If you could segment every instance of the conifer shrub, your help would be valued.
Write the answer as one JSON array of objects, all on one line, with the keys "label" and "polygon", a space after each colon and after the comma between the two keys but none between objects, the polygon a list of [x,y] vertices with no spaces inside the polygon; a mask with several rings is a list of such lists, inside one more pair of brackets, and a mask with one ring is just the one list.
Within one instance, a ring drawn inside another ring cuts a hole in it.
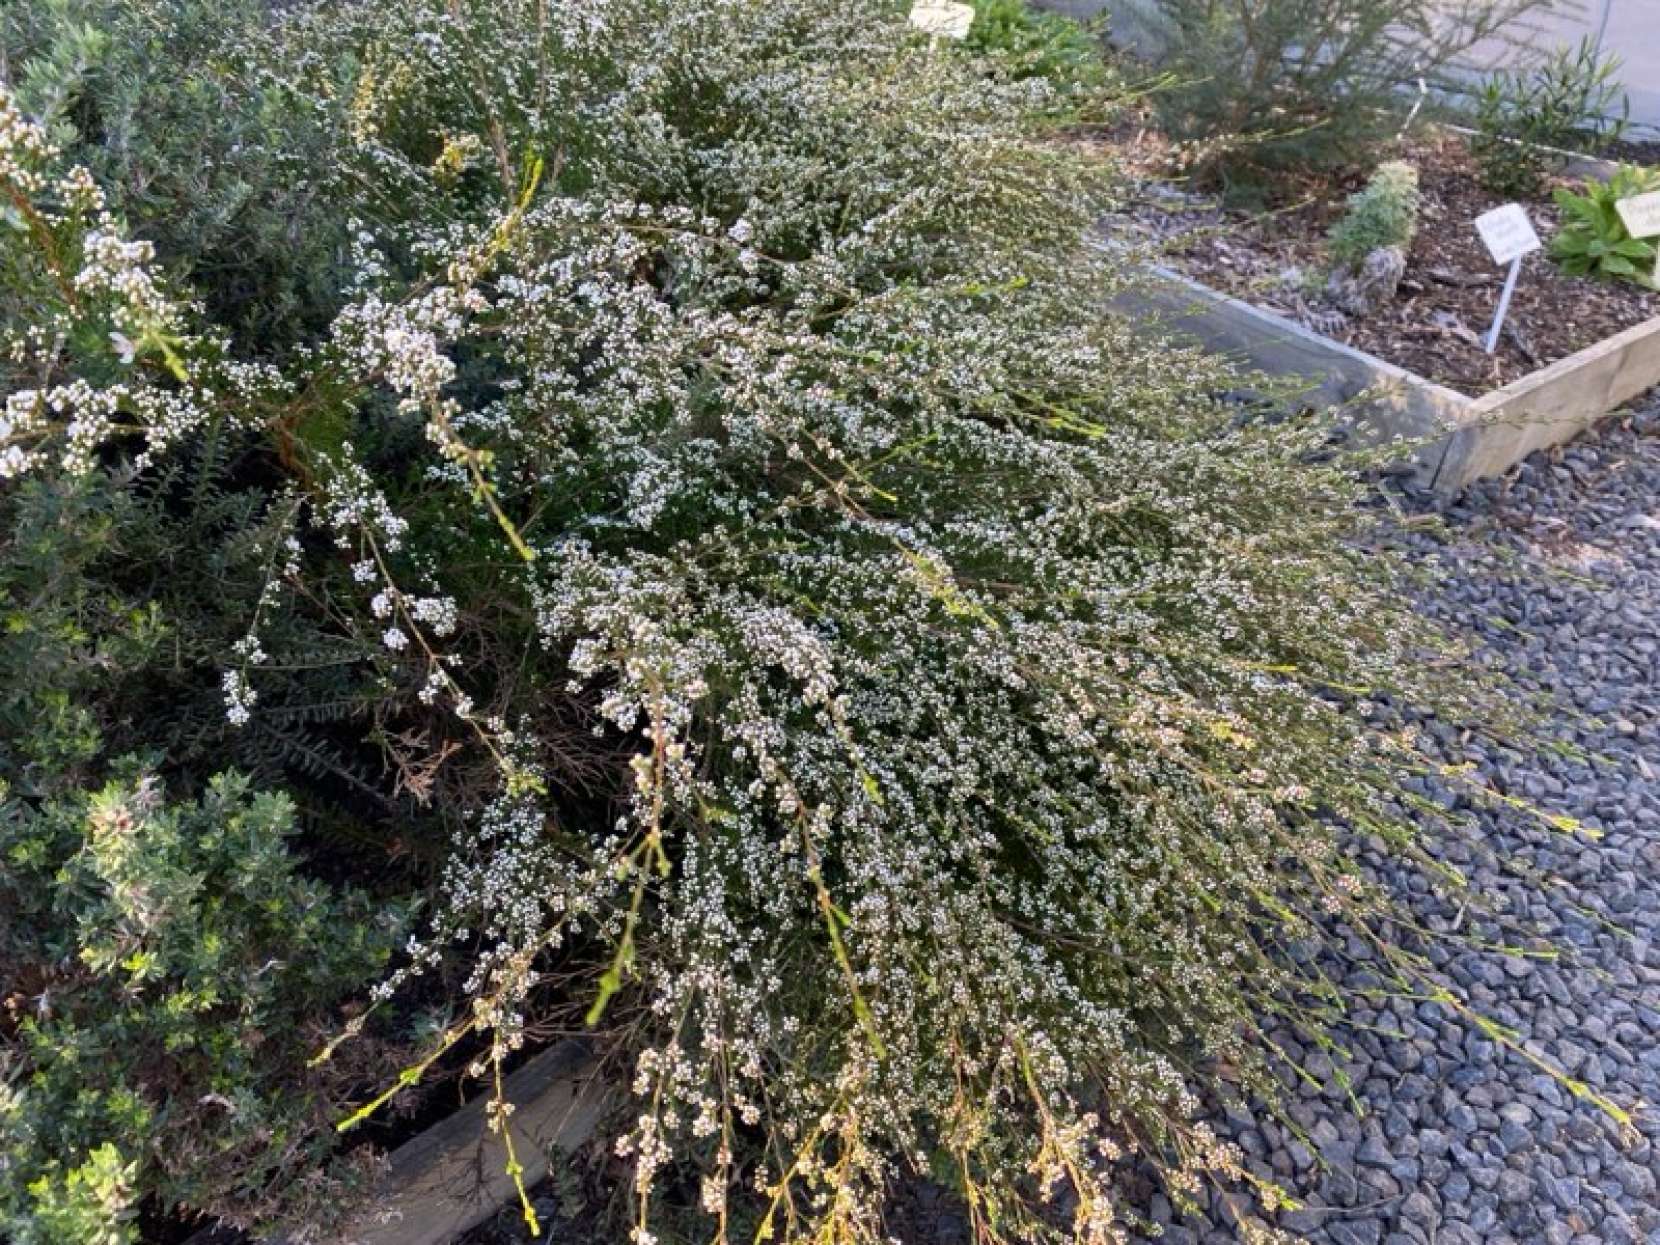
[{"label": "conifer shrub", "polygon": [[[336,1059],[422,975],[460,965],[461,995],[425,1057],[340,1121],[348,1131],[451,1052],[491,1086],[535,1024],[588,1030],[625,1065],[635,1105],[614,1143],[632,1167],[628,1234],[648,1245],[683,1211],[707,1238],[876,1242],[891,1183],[922,1169],[954,1182],[986,1239],[1116,1241],[1136,1220],[1113,1181],[1128,1166],[1153,1163],[1180,1202],[1208,1181],[1247,1181],[1270,1206],[1283,1199],[1197,1118],[1203,1095],[1271,1090],[1269,1031],[1319,1029],[1342,1008],[1307,960],[1280,951],[1340,927],[1377,933],[1388,906],[1346,848],[1355,832],[1413,849],[1402,780],[1427,761],[1374,703],[1393,697],[1468,716],[1386,556],[1363,549],[1359,486],[1315,423],[1243,418],[1224,362],[1140,336],[1105,305],[1131,279],[1118,255],[1083,244],[1112,189],[1108,173],[1053,142],[1054,87],[1041,78],[1006,81],[916,34],[887,3],[802,0],[382,0],[308,8],[270,36],[295,97],[344,102],[330,151],[329,210],[352,222],[349,271],[330,330],[276,360],[216,324],[8,97],[0,113],[5,379],[0,468],[13,490],[158,474],[217,435],[247,438],[270,502],[242,524],[266,571],[221,669],[227,733],[255,731],[302,663],[275,636],[296,619],[361,673],[374,716],[339,729],[421,743],[396,772],[436,806],[451,844],[423,934],[324,1053]],[[119,1139],[87,1154],[74,1205],[122,1201]]]},{"label": "conifer shrub", "polygon": [[[74,86],[106,43],[98,28],[63,25],[66,5],[7,10],[5,60],[42,105],[29,119],[8,98],[0,113],[0,327],[7,345],[0,427],[0,833],[0,1238],[21,1243],[137,1242],[147,1217],[201,1213],[249,1226],[328,1221],[363,1171],[368,1150],[342,1160],[334,1131],[348,1093],[395,1071],[396,1035],[379,1025],[350,1061],[314,1071],[306,1065],[388,961],[405,913],[384,866],[369,880],[381,897],[307,878],[293,840],[300,821],[364,836],[364,809],[340,798],[344,786],[384,767],[341,755],[324,733],[345,718],[362,734],[390,706],[363,698],[356,653],[296,611],[262,607],[287,483],[261,462],[271,442],[233,420],[208,420],[142,466],[89,408],[69,409],[93,390],[75,386],[55,394],[89,458],[36,471],[32,409],[14,399],[19,378],[54,380],[83,365],[115,384],[149,352],[179,367],[159,286],[135,274],[118,317],[89,266],[65,280],[60,242],[82,259],[107,244],[105,279],[122,282],[119,255],[151,254],[152,245],[90,236],[85,210],[105,199],[87,170],[49,190],[28,163],[61,140],[104,173],[149,162],[140,186],[212,175],[179,153],[139,155],[132,135],[66,124],[122,98],[114,85]],[[266,688],[270,713],[261,731],[227,731],[223,698],[224,658],[256,612],[275,626],[266,644],[291,673]],[[146,233],[195,248],[172,258],[198,278],[227,237],[173,218],[181,203],[164,194],[143,222]],[[213,302],[266,353],[272,314],[297,334],[309,312],[243,314],[238,277],[213,286]],[[154,64],[121,90],[156,92],[179,79]],[[150,412],[183,404],[168,382],[133,396]],[[51,50],[18,34],[28,23],[58,23]],[[213,776],[237,763],[264,786],[293,788],[304,808],[237,775]],[[406,841],[417,813],[387,790],[382,813],[399,813]],[[136,30],[140,6],[107,6],[117,29]],[[142,39],[121,54],[178,65]],[[202,143],[232,142],[201,113],[196,122]],[[28,340],[51,361],[33,371]],[[101,413],[121,419],[117,397]]]},{"label": "conifer shrub", "polygon": [[1548,5],[1550,0],[1464,0],[1451,6],[1432,0],[1156,0],[1148,7],[1163,25],[1165,53],[1160,64],[1175,81],[1154,97],[1165,128],[1179,141],[1205,144],[1206,157],[1197,174],[1236,188],[1273,191],[1277,177],[1327,174],[1360,165],[1380,141],[1398,133],[1404,120],[1401,101],[1427,87],[1458,88],[1458,60],[1478,44],[1501,42],[1518,30],[1517,19]]}]

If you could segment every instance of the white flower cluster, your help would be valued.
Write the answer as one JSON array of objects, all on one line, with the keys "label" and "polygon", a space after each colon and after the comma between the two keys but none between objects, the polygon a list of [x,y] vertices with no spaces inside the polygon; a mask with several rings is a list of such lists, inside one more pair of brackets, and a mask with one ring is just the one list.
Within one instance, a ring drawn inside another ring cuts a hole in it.
[{"label": "white flower cluster", "polygon": [[0,182],[17,187],[21,193],[32,196],[43,191],[49,181],[44,169],[57,154],[57,149],[49,140],[44,127],[24,116],[11,93],[0,86]]},{"label": "white flower cluster", "polygon": [[[752,1188],[802,1235],[834,1221],[849,1240],[873,1240],[893,1163],[941,1136],[963,1138],[966,1180],[1037,1181],[1039,1203],[1069,1185],[1076,1240],[1124,1239],[1114,1168],[1175,1153],[1174,1186],[1242,1176],[1242,1158],[1194,1123],[1191,1079],[1146,1027],[1243,1068],[1261,1067],[1240,1023],[1246,982],[1263,999],[1289,978],[1257,944],[1279,936],[1256,896],[1287,894],[1286,912],[1312,912],[1286,862],[1343,874],[1305,809],[1374,807],[1372,762],[1334,773],[1354,730],[1322,695],[1257,659],[1386,676],[1394,640],[1355,625],[1368,609],[1318,527],[1347,508],[1309,503],[1289,464],[1304,432],[1232,437],[1210,396],[1231,383],[1216,363],[1147,344],[1093,309],[1122,278],[1110,257],[1079,249],[1097,187],[1021,130],[1036,87],[989,83],[873,7],[792,1],[565,5],[556,30],[513,1],[477,10],[465,31],[409,0],[385,10],[387,47],[419,30],[421,52],[397,85],[377,79],[374,107],[421,110],[488,44],[505,98],[545,100],[528,145],[552,152],[578,126],[583,196],[507,197],[496,220],[403,239],[431,268],[411,297],[373,260],[335,334],[352,368],[425,415],[446,458],[489,454],[488,473],[430,472],[427,481],[540,519],[503,589],[528,594],[544,656],[523,677],[588,708],[580,720],[625,757],[604,825],[572,825],[527,759],[451,862],[440,939],[483,938],[471,978],[476,1021],[514,1043],[545,967],[595,946],[615,975],[594,1010],[627,1005],[641,1112],[618,1149],[631,1160],[646,1240],[654,1187],[669,1164],[695,1163],[707,1214]],[[455,606],[404,595],[362,561],[354,571],[391,646],[454,626]],[[689,132],[678,93],[686,80],[745,120],[736,135]],[[565,55],[563,25],[581,12],[606,31],[605,52]],[[565,749],[553,723],[533,717],[515,734],[530,753]],[[769,1158],[740,1158],[733,1138],[764,1124]],[[363,131],[375,168],[391,161],[371,108]],[[454,362],[464,357],[491,379],[474,402]],[[449,673],[433,670],[422,698],[456,697]],[[366,500],[336,517],[384,526]]]},{"label": "white flower cluster", "polygon": [[372,297],[349,307],[335,324],[336,340],[351,351],[364,374],[380,376],[399,394],[400,410],[418,413],[444,402],[443,390],[453,379],[456,369],[439,344],[441,339],[454,339],[464,323],[457,300],[428,296],[411,306],[390,306]]},{"label": "white flower cluster", "polygon": [[[11,94],[0,84],[0,191],[8,192],[22,228],[8,231],[7,243],[19,249],[19,294],[35,300],[29,321],[0,335],[0,354],[15,375],[42,378],[8,392],[0,422],[0,478],[12,478],[53,462],[74,475],[92,471],[106,445],[131,436],[143,443],[133,463],[141,470],[159,453],[214,421],[237,422],[236,409],[288,391],[287,382],[272,365],[229,360],[224,342],[184,332],[191,309],[172,298],[157,275],[152,245],[124,238],[87,170],[78,166],[58,176],[51,170],[56,153],[40,126],[21,115]],[[90,332],[108,339],[110,358],[126,375],[114,384],[64,373],[67,343]]]},{"label": "white flower cluster", "polygon": [[257,691],[252,687],[245,673],[239,670],[226,670],[221,677],[227,718],[233,726],[244,726],[251,720],[253,707],[258,699]]},{"label": "white flower cluster", "polygon": [[335,543],[341,550],[350,550],[354,539],[367,535],[379,542],[379,547],[388,552],[400,551],[410,523],[397,513],[365,467],[352,456],[352,446],[348,443],[343,448],[343,455],[334,465],[334,473],[323,485],[326,500],[323,520],[335,534]]},{"label": "white flower cluster", "polygon": [[160,288],[151,270],[155,260],[153,245],[144,241],[127,241],[107,225],[89,231],[83,242],[83,262],[74,279],[75,290],[89,296],[111,295],[112,314],[118,329],[130,334],[171,330],[177,327],[179,310]]},{"label": "white flower cluster", "polygon": [[[306,507],[361,613],[348,622],[381,674],[464,722],[500,768],[501,788],[457,838],[433,924],[377,998],[465,947],[468,1031],[488,1036],[482,1072],[521,1042],[551,979],[584,983],[556,1006],[632,1044],[638,1117],[618,1146],[633,1164],[639,1242],[652,1239],[654,1192],[672,1167],[696,1168],[699,1204],[723,1225],[731,1198],[758,1198],[780,1240],[877,1241],[883,1195],[900,1163],[943,1146],[968,1190],[991,1183],[1015,1230],[1116,1243],[1131,1231],[1111,1181],[1125,1164],[1160,1163],[1177,1191],[1244,1175],[1243,1158],[1193,1122],[1196,1063],[1263,1073],[1253,1008],[1295,1010],[1296,974],[1270,948],[1307,933],[1327,894],[1351,918],[1367,900],[1326,822],[1387,819],[1394,741],[1341,709],[1332,687],[1401,687],[1414,638],[1346,552],[1355,509],[1337,470],[1312,463],[1318,429],[1236,426],[1214,397],[1235,384],[1222,363],[1148,342],[1100,309],[1125,278],[1113,256],[1078,246],[1102,203],[1103,178],[1040,140],[1041,85],[997,82],[938,50],[880,0],[578,0],[392,0],[339,16],[364,53],[351,116],[355,181],[460,215],[358,236],[351,300],[296,382],[247,374],[190,341],[138,248],[97,226],[76,289],[112,304],[137,370],[178,356],[183,378],[102,390],[68,378],[6,400],[12,439],[61,435],[84,463],[129,412],[173,438],[226,392],[349,393],[345,418],[420,417],[434,452],[391,477],[349,441],[305,461]],[[247,721],[263,651],[252,628],[223,687],[230,719]],[[300,548],[281,545],[282,578],[311,573]]]},{"label": "white flower cluster", "polygon": [[45,425],[46,397],[34,389],[21,389],[7,396],[3,415],[0,413],[0,445],[5,446],[0,452],[0,478],[10,478],[23,474],[33,463],[33,457],[17,442],[37,436]]}]

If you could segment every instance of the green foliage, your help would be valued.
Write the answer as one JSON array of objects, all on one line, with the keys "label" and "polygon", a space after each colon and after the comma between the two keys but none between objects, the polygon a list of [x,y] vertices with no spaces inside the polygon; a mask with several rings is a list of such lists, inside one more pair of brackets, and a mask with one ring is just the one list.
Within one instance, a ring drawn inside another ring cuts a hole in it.
[{"label": "green foliage", "polygon": [[[374,787],[387,763],[382,746],[361,740],[379,723],[394,733],[431,731],[413,694],[401,702],[378,692],[371,645],[328,628],[307,601],[285,597],[260,605],[293,510],[260,481],[269,466],[246,436],[222,430],[145,473],[23,480],[0,495],[0,779],[38,796],[99,779],[106,757],[131,752],[162,757],[199,781],[232,764],[263,785],[287,788],[303,803],[310,826],[325,831],[330,849],[377,857],[376,840],[416,847],[425,822],[419,806]],[[257,612],[273,667],[261,684],[265,714],[253,729],[235,730],[224,719],[225,660]],[[377,819],[391,817],[397,829],[376,829]]]},{"label": "green foliage", "polygon": [[138,223],[137,234],[154,242],[161,260],[188,277],[218,319],[271,350],[324,327],[336,304],[347,237],[346,221],[330,207],[331,181],[339,168],[328,152],[342,104],[328,95],[296,92],[275,39],[268,0],[29,0],[0,10],[0,66],[16,65],[13,89],[22,109],[46,123],[53,140],[93,171],[116,212]]},{"label": "green foliage", "polygon": [[1026,0],[973,0],[975,18],[963,46],[974,53],[998,56],[1018,77],[1031,76],[1042,77],[1065,86],[1101,86],[1108,78],[1101,39],[1084,25],[1066,16],[1034,9]]},{"label": "green foliage", "polygon": [[[81,1245],[125,1245],[132,1240],[135,1196],[134,1183],[136,1163],[124,1159],[114,1144],[104,1143],[86,1154],[83,1161],[65,1171],[56,1168],[36,1178],[28,1187],[29,1208],[26,1219],[16,1219],[0,1204],[0,1224],[13,1230],[20,1245],[38,1242],[74,1241]],[[0,1086],[0,1117],[16,1107],[4,1086]],[[17,1159],[0,1134],[0,1159],[8,1163]]]},{"label": "green foliage", "polygon": [[[1414,846],[1392,817],[1429,753],[1347,699],[1418,702],[1479,726],[1489,706],[1451,684],[1388,559],[1365,550],[1361,486],[1316,422],[1245,419],[1225,397],[1246,382],[1223,361],[1148,338],[1102,308],[1135,277],[1120,254],[1081,245],[1114,192],[1109,171],[1054,143],[1059,88],[930,45],[884,0],[335,0],[249,36],[251,82],[272,74],[306,119],[272,121],[263,158],[288,171],[314,160],[323,238],[349,237],[341,268],[309,267],[326,291],[256,312],[190,237],[157,261],[69,160],[108,154],[80,136],[67,161],[0,93],[0,175],[13,217],[0,238],[0,468],[18,562],[3,572],[26,680],[11,721],[54,704],[63,721],[4,757],[17,781],[19,963],[72,966],[61,1011],[17,1025],[33,1110],[16,1109],[17,1145],[65,1215],[136,1190],[238,1213],[273,1177],[266,1140],[286,1138],[303,1169],[327,1097],[277,1042],[269,1069],[231,1048],[247,1014],[290,1036],[366,971],[381,947],[359,899],[298,880],[278,846],[289,810],[226,779],[193,804],[211,757],[302,726],[256,776],[288,778],[315,822],[403,833],[422,800],[451,837],[429,927],[376,994],[389,999],[429,971],[453,997],[424,1057],[340,1117],[363,1120],[448,1050],[477,1041],[471,1072],[491,1082],[534,1027],[594,1026],[641,1098],[621,1138],[636,1222],[650,1233],[683,1188],[706,1225],[753,1221],[780,1242],[880,1240],[882,1198],[913,1155],[934,1152],[1011,1240],[1062,1238],[1123,1221],[1116,1172],[1150,1162],[1180,1190],[1247,1177],[1186,1106],[1229,1076],[1271,1094],[1267,1033],[1285,1025],[1314,1039],[1342,1004],[1279,948],[1389,919],[1340,826]],[[50,1077],[70,1039],[147,1051],[138,1068],[92,1083],[84,1121]],[[181,771],[178,804],[133,777],[89,799],[111,745],[146,731]],[[220,135],[267,116],[254,92],[224,94]],[[135,232],[161,232],[160,203],[114,193]],[[1389,988],[1427,990],[1419,959],[1398,956]],[[140,1074],[156,1066],[191,1089],[163,1099]],[[77,1133],[67,1148],[24,1135],[31,1120]]]},{"label": "green foliage", "polygon": [[18,1245],[137,1241],[132,1217],[140,1197],[152,1196],[246,1222],[276,1213],[298,1178],[314,1182],[328,1155],[332,1106],[326,1082],[303,1065],[331,1018],[326,1008],[386,964],[396,924],[376,921],[362,897],[299,878],[283,840],[291,833],[292,807],[280,796],[250,793],[245,780],[225,775],[197,802],[168,803],[154,777],[126,777],[91,795],[37,802],[7,794],[0,808],[0,936],[6,1012],[0,1023],[0,1230]]},{"label": "green foliage", "polygon": [[1417,169],[1409,162],[1391,161],[1380,165],[1362,190],[1349,196],[1344,214],[1331,229],[1328,239],[1328,250],[1335,264],[1356,272],[1370,252],[1385,247],[1408,248],[1416,232],[1419,201]]},{"label": "green foliage", "polygon": [[1499,71],[1486,79],[1475,99],[1475,135],[1470,142],[1484,187],[1507,196],[1538,197],[1550,175],[1561,167],[1564,150],[1598,154],[1622,134],[1630,106],[1616,79],[1620,63],[1616,56],[1602,53],[1587,36],[1574,47],[1556,49],[1540,62],[1520,69]]},{"label": "green foliage", "polygon": [[[247,461],[212,437],[151,473],[24,479],[0,494],[0,781],[7,793],[0,833],[0,1024],[0,1183],[16,1196],[0,1199],[0,1236],[45,1243],[131,1240],[130,1213],[144,1199],[178,1202],[245,1222],[270,1216],[313,1218],[330,1183],[281,1163],[326,1166],[340,1079],[309,1074],[304,1065],[338,1019],[333,1004],[358,994],[386,961],[393,904],[377,906],[298,878],[283,848],[291,811],[277,796],[240,797],[241,783],[226,782],[203,803],[157,807],[157,787],[128,782],[89,799],[80,791],[105,785],[110,754],[139,749],[178,775],[207,775],[233,759],[302,791],[312,804],[339,789],[323,736],[299,711],[330,691],[328,658],[342,647],[283,610],[270,611],[272,650],[322,670],[298,670],[289,688],[268,685],[275,711],[269,732],[228,732],[220,684],[226,654],[259,603],[267,529],[260,490],[229,490],[227,476]],[[93,833],[111,802],[143,811],[125,840]],[[139,937],[121,905],[142,901],[161,910]],[[362,811],[335,810],[332,822],[361,825]],[[369,1047],[368,1076],[383,1066]],[[231,1108],[198,1101],[219,1095]]]},{"label": "green foliage", "polygon": [[1652,289],[1657,288],[1655,269],[1657,250],[1656,239],[1632,239],[1615,207],[1620,200],[1660,189],[1660,171],[1625,165],[1606,181],[1585,183],[1581,193],[1558,187],[1553,196],[1561,215],[1561,225],[1550,244],[1549,255],[1567,274],[1624,280]]},{"label": "green foliage", "polygon": [[1157,0],[1155,9],[1165,22],[1167,53],[1162,63],[1176,82],[1154,98],[1169,134],[1199,148],[1199,174],[1230,184],[1256,184],[1283,172],[1322,172],[1355,166],[1401,128],[1400,98],[1417,90],[1420,79],[1436,85],[1461,54],[1483,40],[1501,38],[1514,19],[1541,6],[1541,0],[1484,0],[1450,7],[1431,0]]},{"label": "green foliage", "polygon": [[[306,803],[310,828],[360,832],[394,805],[342,798],[342,787],[384,770],[375,746],[329,739],[339,718],[396,722],[395,707],[363,698],[362,647],[316,630],[315,612],[267,593],[289,530],[278,448],[233,416],[144,465],[133,442],[98,444],[101,414],[76,405],[82,390],[40,394],[70,367],[128,396],[100,409],[113,426],[183,429],[182,358],[221,359],[216,344],[187,336],[155,273],[118,292],[98,283],[120,270],[88,259],[117,227],[85,180],[53,186],[40,201],[0,182],[0,333],[8,343],[46,331],[45,355],[24,367],[8,352],[1,422],[6,482],[0,493],[0,980],[0,1237],[37,1243],[134,1240],[137,1206],[183,1206],[243,1222],[327,1216],[323,1200],[351,1174],[328,1175],[337,1102],[348,1084],[384,1068],[385,1043],[376,1035],[357,1064],[317,1074],[305,1063],[341,1016],[336,1009],[385,968],[398,908],[301,878],[283,844],[295,815],[282,797],[246,795],[242,780],[225,779],[193,802],[216,771],[239,761],[264,784],[291,786]],[[86,88],[108,46],[93,38],[86,53],[21,62],[56,136],[101,167],[136,154],[88,142]],[[265,688],[275,711],[261,732],[232,732],[225,721],[222,685],[227,657],[255,614],[267,620],[267,646],[291,672]],[[87,434],[73,470],[54,451],[50,470],[26,471],[48,403],[75,410]],[[176,236],[205,250],[173,256],[178,268],[224,274],[209,303],[230,309],[239,279],[211,265],[213,247],[234,244],[246,222]],[[168,806],[154,780],[111,779],[111,756],[141,753],[180,793]],[[215,176],[173,150],[140,179],[152,190],[175,178]],[[63,5],[5,11],[8,41],[27,20],[60,19]],[[163,197],[147,230],[158,237],[181,225]],[[0,130],[9,144],[23,121],[0,93]],[[253,331],[258,354],[275,344],[241,313],[226,311]],[[130,835],[99,832],[125,816]]]}]

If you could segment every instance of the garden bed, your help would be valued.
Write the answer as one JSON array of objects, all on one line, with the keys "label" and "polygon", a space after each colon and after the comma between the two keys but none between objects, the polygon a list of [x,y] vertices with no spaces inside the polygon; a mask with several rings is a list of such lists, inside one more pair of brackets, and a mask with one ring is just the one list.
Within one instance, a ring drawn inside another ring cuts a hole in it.
[{"label": "garden bed", "polygon": [[[1308,197],[1283,210],[1251,215],[1227,211],[1209,197],[1159,191],[1131,205],[1126,215],[1132,230],[1156,238],[1167,265],[1187,276],[1468,396],[1477,396],[1517,380],[1660,314],[1660,294],[1629,284],[1567,276],[1540,251],[1526,257],[1498,348],[1489,356],[1484,345],[1505,272],[1491,261],[1470,222],[1506,200],[1478,184],[1474,163],[1461,135],[1430,130],[1397,153],[1420,170],[1420,222],[1397,294],[1369,317],[1342,316],[1322,305],[1319,294],[1327,273],[1326,238],[1344,203],[1339,193]],[[1558,211],[1547,196],[1523,204],[1543,238],[1555,232]]]},{"label": "garden bed", "polygon": [[[1360,422],[1380,438],[1406,437],[1423,443],[1418,457],[1425,476],[1445,491],[1508,468],[1530,451],[1568,439],[1607,411],[1660,381],[1660,295],[1636,286],[1568,276],[1538,251],[1526,257],[1504,332],[1492,356],[1482,345],[1504,280],[1472,228],[1473,218],[1505,201],[1480,186],[1463,136],[1435,128],[1388,154],[1412,161],[1420,169],[1422,202],[1417,230],[1398,291],[1367,318],[1341,315],[1320,297],[1328,266],[1324,241],[1343,203],[1341,194],[1312,192],[1278,211],[1247,213],[1144,175],[1120,212],[1104,223],[1109,237],[1153,248],[1153,288],[1125,296],[1120,306],[1271,375],[1306,377],[1308,404],[1327,407],[1358,403]],[[1557,220],[1554,203],[1536,199],[1524,204],[1543,238],[1549,239]],[[1158,140],[1143,134],[1130,147],[1132,161],[1156,165]]]}]

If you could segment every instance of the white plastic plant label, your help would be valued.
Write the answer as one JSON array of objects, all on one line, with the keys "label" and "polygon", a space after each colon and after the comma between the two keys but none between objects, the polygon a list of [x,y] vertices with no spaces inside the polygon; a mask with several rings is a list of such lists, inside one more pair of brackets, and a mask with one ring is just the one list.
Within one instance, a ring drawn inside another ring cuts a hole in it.
[{"label": "white plastic plant label", "polygon": [[1660,235],[1660,191],[1654,191],[1622,199],[1617,201],[1615,206],[1623,224],[1632,238],[1641,239]]},{"label": "white plastic plant label", "polygon": [[930,35],[960,40],[967,37],[975,16],[975,10],[971,4],[952,2],[948,0],[917,0],[909,14],[910,23]]},{"label": "white plastic plant label", "polygon": [[1474,222],[1475,228],[1495,263],[1501,265],[1508,264],[1526,254],[1542,248],[1542,243],[1521,204],[1511,203],[1489,211],[1477,217]]}]

